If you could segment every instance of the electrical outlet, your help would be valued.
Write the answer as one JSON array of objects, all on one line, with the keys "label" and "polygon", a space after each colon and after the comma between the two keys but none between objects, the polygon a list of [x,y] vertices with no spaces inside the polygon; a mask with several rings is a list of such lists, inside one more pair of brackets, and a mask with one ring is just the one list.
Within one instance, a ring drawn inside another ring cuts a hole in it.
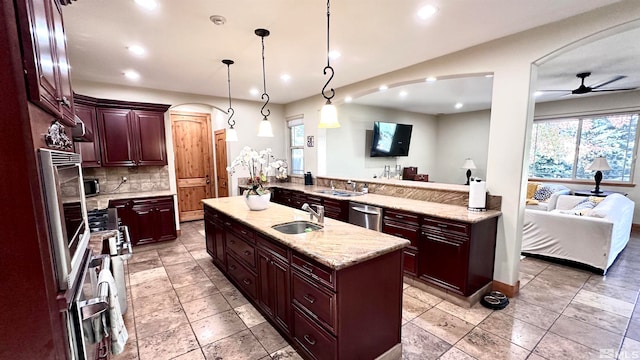
[{"label": "electrical outlet", "polygon": [[127,177],[124,177],[123,175],[122,180],[123,183],[127,182]]}]

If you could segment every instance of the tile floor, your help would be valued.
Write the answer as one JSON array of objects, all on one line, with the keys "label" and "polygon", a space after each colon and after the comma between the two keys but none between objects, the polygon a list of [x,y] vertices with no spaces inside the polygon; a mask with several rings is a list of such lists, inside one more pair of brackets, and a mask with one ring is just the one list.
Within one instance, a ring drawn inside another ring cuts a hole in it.
[{"label": "tile floor", "polygon": [[[640,308],[635,308],[640,284],[640,233],[634,233],[629,244],[605,277],[588,272],[529,258],[523,259],[521,267],[521,293],[502,311],[492,311],[477,305],[469,309],[462,308],[405,283],[402,318],[403,359],[608,359],[640,359]],[[181,224],[182,235],[175,241],[135,248],[135,254],[127,266],[129,308],[125,320],[130,336],[125,352],[112,358],[116,360],[177,359],[181,360],[210,359],[300,359],[298,355],[263,317],[213,265],[205,249],[203,221]]]}]

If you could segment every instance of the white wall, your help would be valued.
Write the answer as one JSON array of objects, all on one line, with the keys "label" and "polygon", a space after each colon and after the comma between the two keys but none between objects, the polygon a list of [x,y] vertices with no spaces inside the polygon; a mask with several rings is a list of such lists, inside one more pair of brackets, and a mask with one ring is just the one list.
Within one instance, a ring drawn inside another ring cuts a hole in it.
[{"label": "white wall", "polygon": [[489,134],[490,126],[490,110],[485,110],[437,116],[436,166],[435,171],[431,172],[428,180],[441,183],[462,184],[466,183],[466,170],[461,168],[466,158],[471,158],[478,169],[472,170],[472,177],[478,177],[486,180]]},{"label": "white wall", "polygon": [[[76,93],[99,98],[119,100],[168,104],[173,106],[170,110],[210,113],[212,121],[212,131],[227,127],[226,120],[226,114],[219,109],[228,109],[228,98],[224,98],[158,90],[82,81],[74,81],[73,86]],[[235,112],[236,127],[240,141],[227,143],[227,151],[229,165],[245,145],[257,149],[271,148],[275,157],[286,157],[285,140],[285,123],[282,105],[269,103],[268,107],[271,111],[270,120],[274,129],[274,138],[263,138],[257,137],[258,124],[262,119],[260,112],[263,103],[240,100],[234,100],[233,105]],[[165,133],[167,140],[167,152],[171,190],[176,191],[175,172],[175,164],[171,126],[169,112],[165,113]],[[237,177],[247,176],[245,171],[238,171],[229,182],[231,195],[237,195]]]},{"label": "white wall", "polygon": [[[469,75],[494,73],[491,119],[486,175],[489,193],[502,196],[502,213],[498,225],[494,279],[507,284],[516,284],[518,280],[519,254],[521,247],[526,177],[526,169],[523,163],[526,155],[525,146],[529,141],[533,117],[533,105],[532,90],[535,86],[535,68],[533,63],[566,46],[597,33],[640,18],[640,8],[635,0],[625,0],[613,5],[605,7],[558,22],[483,44],[337,89],[334,103],[340,103],[345,96],[360,94],[377,88],[382,83],[391,87],[395,84],[433,76]],[[285,106],[285,115],[302,114],[317,123],[317,112],[323,104],[322,97],[315,96]],[[318,173],[322,175],[321,147],[318,147]],[[331,129],[326,132],[338,133],[341,129]]]},{"label": "white wall", "polygon": [[[340,131],[332,131],[331,136],[326,139],[327,174],[338,177],[365,179],[381,175],[385,165],[389,165],[393,171],[396,164],[403,166],[417,166],[420,173],[429,173],[431,169],[434,169],[436,124],[435,117],[428,115],[371,106],[351,104],[345,104],[338,107],[339,118],[341,125]],[[409,154],[407,157],[369,157],[373,125],[374,121],[385,121],[413,125]]]},{"label": "white wall", "polygon": [[[630,92],[581,98],[561,101],[548,102],[536,104],[535,111],[535,118],[541,118],[564,117],[580,114],[633,111],[640,111],[640,91]],[[640,188],[637,186],[618,186],[605,182],[600,185],[603,190],[628,193],[628,197],[636,203],[633,222],[636,224],[640,223]],[[574,190],[592,190],[594,186],[595,181],[591,181],[586,184],[566,183],[565,185]],[[636,160],[633,177],[633,181],[636,185],[640,180],[640,164],[637,160],[637,148],[636,151]]]}]

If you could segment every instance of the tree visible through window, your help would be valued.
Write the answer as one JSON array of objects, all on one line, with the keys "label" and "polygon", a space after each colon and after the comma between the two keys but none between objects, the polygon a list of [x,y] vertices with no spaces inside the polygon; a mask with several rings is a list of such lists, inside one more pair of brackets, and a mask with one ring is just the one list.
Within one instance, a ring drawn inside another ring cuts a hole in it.
[{"label": "tree visible through window", "polygon": [[304,174],[304,145],[305,141],[304,130],[304,125],[301,118],[296,120],[292,120],[287,123],[290,129],[290,145],[291,167],[291,174],[295,174],[299,175]]},{"label": "tree visible through window", "polygon": [[604,156],[611,167],[610,171],[603,171],[603,179],[611,181],[632,182],[632,178],[636,148],[636,136],[639,116],[637,112],[627,114],[608,114],[583,117],[535,121],[533,127],[529,164],[529,176],[535,178],[574,179],[593,179],[594,172],[586,169],[592,162],[595,157]]}]

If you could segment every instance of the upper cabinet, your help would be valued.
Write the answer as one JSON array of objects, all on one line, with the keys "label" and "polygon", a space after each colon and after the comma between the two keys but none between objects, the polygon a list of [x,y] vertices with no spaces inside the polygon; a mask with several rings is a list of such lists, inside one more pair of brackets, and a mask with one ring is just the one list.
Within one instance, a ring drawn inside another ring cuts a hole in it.
[{"label": "upper cabinet", "polygon": [[83,161],[83,167],[108,166],[134,166],[167,165],[164,114],[170,105],[130,102],[102,99],[97,99],[77,94],[76,112],[88,128],[91,115],[95,118],[93,127],[94,143],[76,144],[76,150],[81,154]]},{"label": "upper cabinet", "polygon": [[60,5],[56,0],[22,0],[16,2],[19,15],[19,21],[22,43],[23,63],[27,84],[29,97],[31,101],[58,118],[63,124],[71,127],[75,125],[73,103],[73,95],[69,75],[70,67],[68,61],[65,36]]}]

